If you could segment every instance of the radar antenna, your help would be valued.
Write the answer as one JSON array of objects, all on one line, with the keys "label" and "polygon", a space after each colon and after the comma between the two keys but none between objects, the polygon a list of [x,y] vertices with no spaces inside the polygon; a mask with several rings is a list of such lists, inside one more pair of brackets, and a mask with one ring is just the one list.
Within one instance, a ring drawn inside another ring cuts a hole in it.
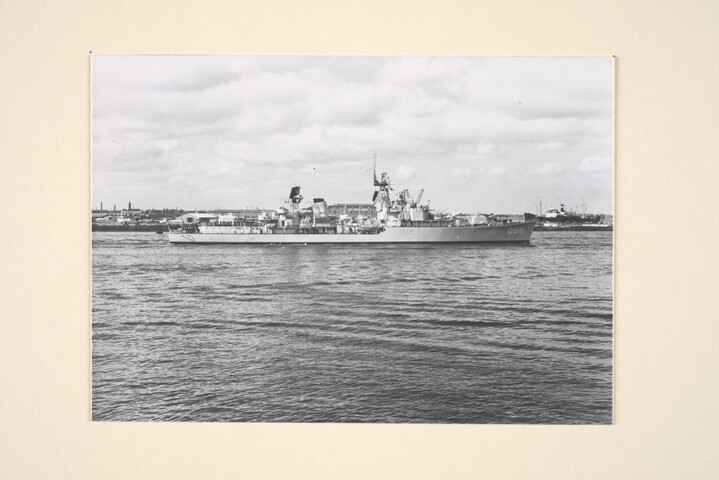
[{"label": "radar antenna", "polygon": [[290,199],[292,203],[292,204],[296,205],[300,203],[301,202],[303,198],[300,194],[300,187],[298,186],[294,186],[296,187],[292,187],[290,194]]}]

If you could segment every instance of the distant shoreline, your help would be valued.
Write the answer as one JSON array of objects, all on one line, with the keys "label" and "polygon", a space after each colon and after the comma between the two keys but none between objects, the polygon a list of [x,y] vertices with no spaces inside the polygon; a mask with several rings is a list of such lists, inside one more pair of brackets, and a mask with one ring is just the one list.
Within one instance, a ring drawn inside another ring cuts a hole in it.
[{"label": "distant shoreline", "polygon": [[92,223],[92,232],[164,232],[168,231],[167,225],[158,224],[140,225],[101,225]]},{"label": "distant shoreline", "polygon": [[549,227],[543,226],[539,226],[535,227],[534,231],[600,231],[613,231],[613,226],[611,225],[606,226],[592,225],[569,225],[565,226]]},{"label": "distant shoreline", "polygon": [[[168,232],[167,226],[162,224],[142,225],[104,225],[92,224],[92,232]],[[583,225],[568,225],[564,226],[551,227],[539,226],[535,227],[535,231],[613,231],[613,226]]]}]

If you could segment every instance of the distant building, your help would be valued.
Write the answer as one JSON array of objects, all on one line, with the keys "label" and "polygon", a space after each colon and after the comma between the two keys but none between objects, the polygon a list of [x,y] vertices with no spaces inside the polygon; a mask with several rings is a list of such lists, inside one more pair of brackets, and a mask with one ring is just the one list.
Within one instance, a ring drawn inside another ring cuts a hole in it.
[{"label": "distant building", "polygon": [[182,223],[197,224],[208,223],[214,221],[218,218],[218,215],[210,213],[200,213],[197,212],[193,213],[188,213],[180,216],[179,218]]}]

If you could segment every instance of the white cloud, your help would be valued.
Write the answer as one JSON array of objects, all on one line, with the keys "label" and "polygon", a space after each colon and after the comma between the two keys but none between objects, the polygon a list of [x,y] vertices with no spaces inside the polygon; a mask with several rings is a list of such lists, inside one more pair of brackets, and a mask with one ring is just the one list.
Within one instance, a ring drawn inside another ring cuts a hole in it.
[{"label": "white cloud", "polygon": [[[599,58],[259,57],[228,57],[94,56],[93,61],[93,202],[126,204],[131,189],[133,205],[205,207],[251,203],[273,208],[290,184],[303,184],[303,192],[333,201],[366,201],[371,190],[372,153],[379,153],[378,169],[409,188],[423,188],[436,207],[457,210],[488,204],[496,211],[524,211],[544,192],[558,190],[556,177],[560,177],[565,202],[601,204],[605,212],[611,209],[612,96],[611,59]],[[470,176],[494,179],[479,190],[463,191]],[[593,188],[582,182],[590,172]]]},{"label": "white cloud", "polygon": [[490,155],[495,150],[495,146],[493,144],[489,143],[484,143],[476,145],[475,149],[475,153],[482,157]]},{"label": "white cloud", "polygon": [[577,169],[580,172],[606,172],[611,171],[611,159],[602,157],[589,157],[583,158]]},{"label": "white cloud", "polygon": [[396,173],[395,175],[397,179],[405,180],[413,177],[416,172],[416,168],[411,166],[401,165],[396,168]]},{"label": "white cloud", "polygon": [[499,177],[503,176],[507,173],[507,169],[500,167],[493,167],[489,169],[488,174],[489,176],[494,177]]},{"label": "white cloud", "polygon": [[461,178],[467,178],[471,176],[471,169],[468,167],[456,167],[451,170],[451,175],[452,177]]},{"label": "white cloud", "polygon": [[547,162],[540,164],[530,164],[529,169],[530,173],[537,175],[554,175],[559,174],[562,170],[561,166],[555,162]]},{"label": "white cloud", "polygon": [[566,142],[556,141],[546,141],[548,142],[543,142],[538,144],[537,148],[541,149],[542,150],[555,150],[560,149],[565,146],[566,146]]}]

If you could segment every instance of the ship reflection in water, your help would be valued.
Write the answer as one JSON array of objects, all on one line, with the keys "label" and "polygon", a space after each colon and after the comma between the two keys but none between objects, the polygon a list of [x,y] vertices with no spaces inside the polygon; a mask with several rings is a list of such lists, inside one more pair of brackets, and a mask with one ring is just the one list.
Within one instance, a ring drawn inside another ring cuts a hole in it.
[{"label": "ship reflection in water", "polygon": [[612,234],[608,232],[535,232],[531,244],[303,245],[264,246],[196,245],[192,248],[175,248],[160,234],[127,232],[93,233],[93,284],[92,407],[94,420],[161,421],[604,424],[612,422]]}]

